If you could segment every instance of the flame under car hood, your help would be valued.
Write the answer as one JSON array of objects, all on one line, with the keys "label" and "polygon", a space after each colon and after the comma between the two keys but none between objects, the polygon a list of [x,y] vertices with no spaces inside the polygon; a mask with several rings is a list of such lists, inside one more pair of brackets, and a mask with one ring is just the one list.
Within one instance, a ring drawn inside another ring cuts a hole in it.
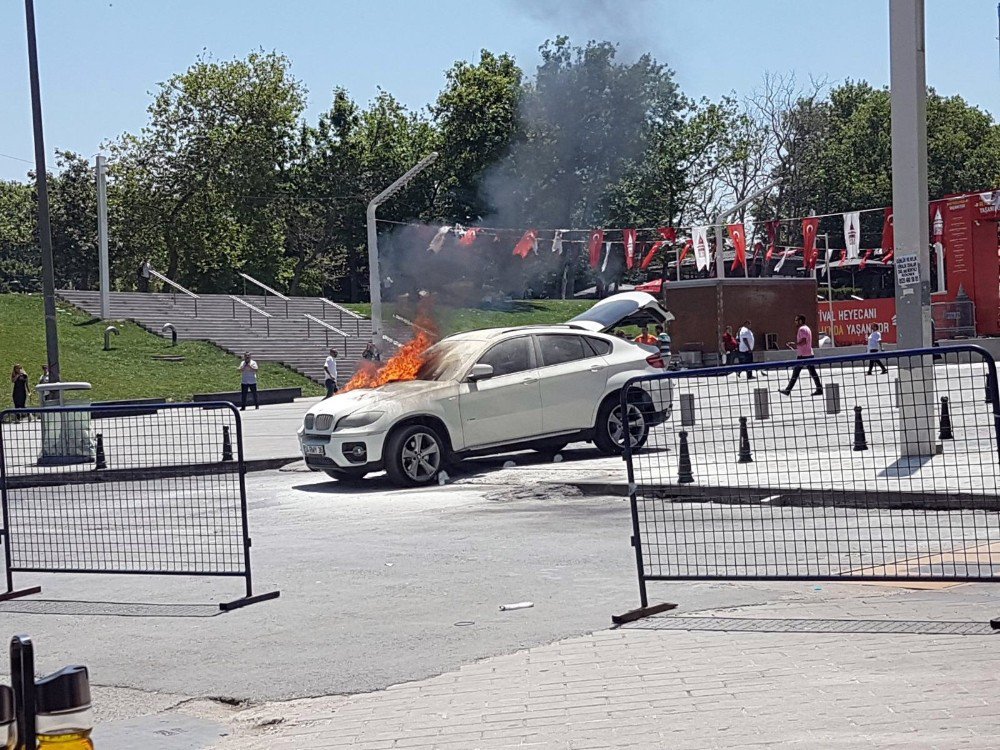
[{"label": "flame under car hood", "polygon": [[410,406],[416,406],[418,402],[430,401],[449,395],[457,390],[458,384],[452,381],[435,381],[414,380],[392,382],[373,389],[358,389],[335,395],[316,404],[308,412],[314,414],[332,414],[338,416],[345,416],[359,410],[393,408],[402,410]]}]

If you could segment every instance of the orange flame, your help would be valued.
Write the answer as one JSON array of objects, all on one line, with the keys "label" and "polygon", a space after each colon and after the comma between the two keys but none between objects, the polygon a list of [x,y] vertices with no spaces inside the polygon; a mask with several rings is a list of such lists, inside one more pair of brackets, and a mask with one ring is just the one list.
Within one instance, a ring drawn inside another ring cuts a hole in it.
[{"label": "orange flame", "polygon": [[423,317],[414,328],[415,337],[407,343],[393,356],[381,366],[368,362],[362,362],[357,371],[340,393],[360,388],[376,388],[390,382],[414,380],[421,367],[426,360],[425,351],[437,341],[436,326],[433,320]]}]

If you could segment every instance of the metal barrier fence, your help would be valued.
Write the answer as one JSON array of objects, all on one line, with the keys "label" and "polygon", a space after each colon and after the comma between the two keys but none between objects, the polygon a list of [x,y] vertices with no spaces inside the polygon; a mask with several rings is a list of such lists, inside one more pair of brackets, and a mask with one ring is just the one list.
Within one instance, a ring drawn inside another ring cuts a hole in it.
[{"label": "metal barrier fence", "polygon": [[677,372],[632,379],[623,391],[623,407],[639,413],[653,391],[671,387],[675,396],[671,418],[655,428],[632,428],[641,445],[626,450],[635,552],[642,608],[615,620],[625,621],[673,606],[648,607],[646,582],[670,580],[871,580],[1000,581],[1000,461],[998,423],[1000,416],[995,363],[986,351],[971,345]]},{"label": "metal barrier fence", "polygon": [[241,577],[245,582],[245,597],[219,605],[224,611],[278,596],[278,592],[253,594],[241,420],[235,408],[228,403],[160,404],[140,415],[130,406],[80,406],[0,411],[0,501],[7,592],[0,594],[0,600],[37,592],[38,588],[14,590],[13,573],[85,573]]}]

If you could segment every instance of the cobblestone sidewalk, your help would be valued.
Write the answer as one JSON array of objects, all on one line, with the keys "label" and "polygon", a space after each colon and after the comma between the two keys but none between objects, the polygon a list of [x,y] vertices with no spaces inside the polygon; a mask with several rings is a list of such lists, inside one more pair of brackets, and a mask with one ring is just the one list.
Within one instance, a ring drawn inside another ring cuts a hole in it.
[{"label": "cobblestone sidewalk", "polygon": [[326,697],[260,706],[240,712],[219,750],[442,748],[772,748],[995,748],[1000,716],[998,641],[987,624],[998,610],[987,587],[964,586],[945,591],[863,593],[857,598],[769,605],[673,617],[663,617],[470,664],[454,672],[368,694]]}]

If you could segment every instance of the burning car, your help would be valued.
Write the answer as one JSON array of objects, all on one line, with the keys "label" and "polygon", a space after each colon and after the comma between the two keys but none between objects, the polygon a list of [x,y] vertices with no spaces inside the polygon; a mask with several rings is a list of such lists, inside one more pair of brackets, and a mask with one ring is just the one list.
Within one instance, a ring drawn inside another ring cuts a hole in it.
[{"label": "burning car", "polygon": [[607,456],[620,453],[627,438],[634,449],[644,445],[650,428],[670,417],[672,395],[669,381],[653,392],[642,390],[624,412],[620,402],[621,387],[633,376],[661,372],[665,364],[657,351],[608,334],[609,330],[623,325],[663,323],[673,318],[649,294],[633,292],[611,296],[565,324],[486,329],[455,334],[433,344],[419,337],[381,369],[389,378],[364,377],[364,381],[377,387],[360,387],[340,393],[313,406],[306,415],[298,436],[307,467],[341,480],[355,480],[383,468],[395,485],[410,486],[431,483],[446,465],[466,457],[530,449],[555,454],[570,442],[588,440]]}]

